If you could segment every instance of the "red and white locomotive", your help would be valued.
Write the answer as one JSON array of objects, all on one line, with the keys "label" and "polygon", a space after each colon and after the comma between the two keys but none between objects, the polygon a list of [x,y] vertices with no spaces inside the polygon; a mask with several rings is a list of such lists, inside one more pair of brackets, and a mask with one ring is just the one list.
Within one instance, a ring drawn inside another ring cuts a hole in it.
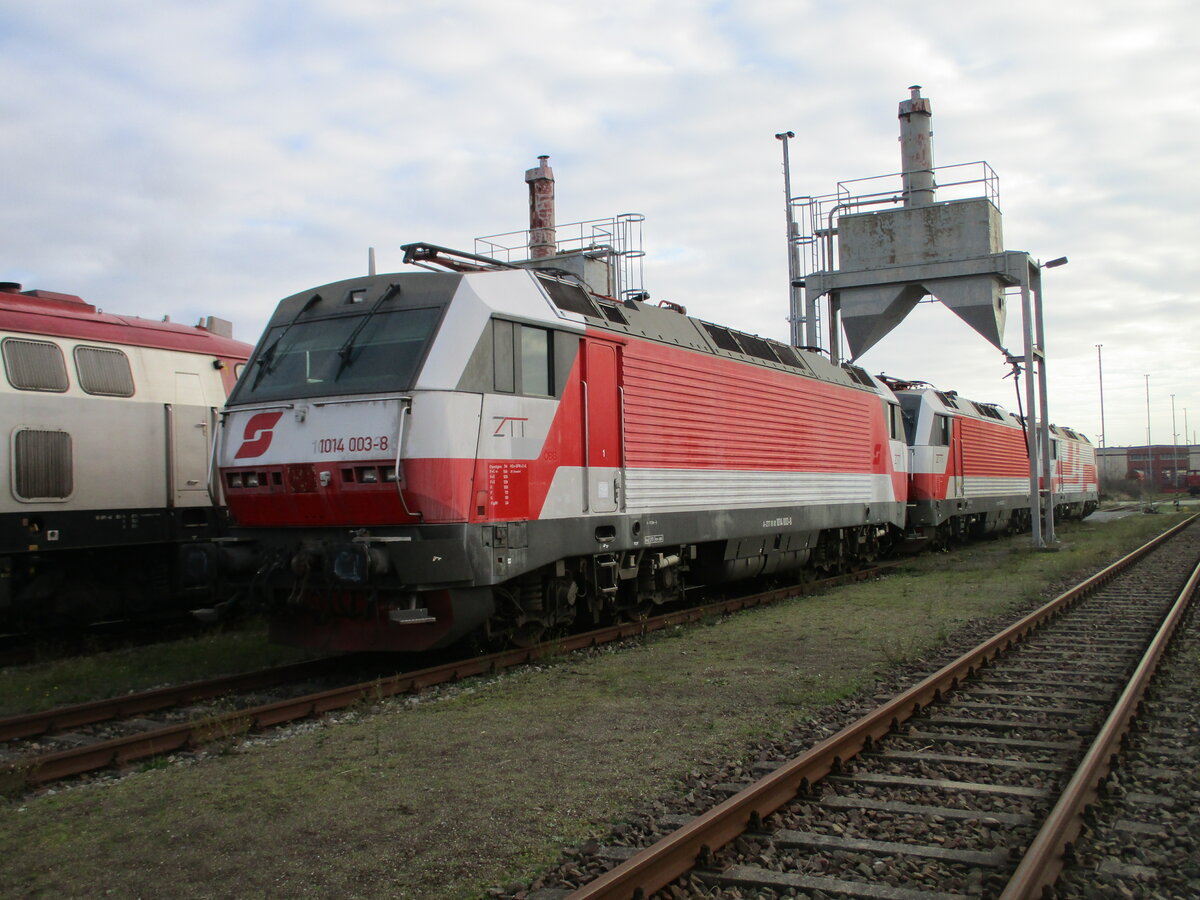
[{"label": "red and white locomotive", "polygon": [[900,405],[887,387],[858,368],[834,366],[823,356],[690,318],[678,306],[614,300],[554,274],[511,268],[488,271],[367,276],[330,284],[282,300],[224,412],[218,450],[219,474],[230,510],[249,544],[195,546],[189,569],[219,579],[240,572],[265,599],[279,640],[340,649],[416,650],[448,644],[476,631],[501,641],[526,641],[578,619],[596,621],[682,597],[686,586],[791,571],[806,565],[832,571],[885,551],[905,527],[907,458]]},{"label": "red and white locomotive", "polygon": [[[973,401],[920,382],[888,381],[904,411],[907,439],[910,446],[908,501],[909,536],[926,539],[937,548],[958,539],[996,532],[1025,531],[1030,523],[1029,462],[1024,421],[1000,406]],[[1097,507],[1098,491],[1095,449],[1086,438],[1068,429],[1051,426],[1051,455],[1056,514],[1061,517],[1085,517]]]},{"label": "red and white locomotive", "polygon": [[21,291],[20,285],[0,282],[0,352],[6,377],[0,383],[0,403],[5,412],[4,470],[9,487],[0,503],[0,622],[9,627],[82,623],[135,613],[187,608],[176,570],[179,543],[214,536],[220,512],[209,499],[208,471],[216,416],[235,380],[235,369],[246,360],[251,346],[232,340],[229,323],[213,319],[194,327],[102,313],[77,296],[39,290]]}]

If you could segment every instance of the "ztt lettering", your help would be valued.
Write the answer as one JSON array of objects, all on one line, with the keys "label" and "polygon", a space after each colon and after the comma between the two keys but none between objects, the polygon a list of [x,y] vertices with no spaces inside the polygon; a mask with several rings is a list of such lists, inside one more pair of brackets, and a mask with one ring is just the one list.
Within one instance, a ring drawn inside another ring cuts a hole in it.
[{"label": "ztt lettering", "polygon": [[492,436],[501,437],[505,436],[512,437],[525,437],[525,425],[524,423],[528,421],[528,417],[520,417],[498,416],[493,418],[498,422],[495,430]]}]

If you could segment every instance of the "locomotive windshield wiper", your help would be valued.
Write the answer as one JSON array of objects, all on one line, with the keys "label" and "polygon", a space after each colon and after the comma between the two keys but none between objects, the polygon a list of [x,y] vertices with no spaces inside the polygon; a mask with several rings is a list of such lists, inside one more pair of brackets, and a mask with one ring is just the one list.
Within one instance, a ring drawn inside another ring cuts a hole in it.
[{"label": "locomotive windshield wiper", "polygon": [[320,293],[314,293],[296,314],[287,324],[279,335],[258,357],[255,361],[258,368],[251,390],[256,389],[262,378],[274,369],[273,364],[276,350],[282,340],[301,316],[322,299]]},{"label": "locomotive windshield wiper", "polygon": [[336,353],[340,358],[339,366],[333,377],[335,382],[344,369],[349,365],[355,342],[361,332],[383,303],[400,293],[400,284],[390,283],[387,290],[381,295],[368,312],[360,321]]}]

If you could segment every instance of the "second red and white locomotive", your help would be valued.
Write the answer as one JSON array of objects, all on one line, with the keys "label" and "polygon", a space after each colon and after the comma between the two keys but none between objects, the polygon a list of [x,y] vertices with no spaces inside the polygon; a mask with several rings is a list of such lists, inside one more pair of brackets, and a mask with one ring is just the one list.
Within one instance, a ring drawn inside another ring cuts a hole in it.
[{"label": "second red and white locomotive", "polygon": [[[976,402],[919,382],[888,381],[904,410],[907,439],[910,446],[908,499],[909,503],[908,526],[910,536],[929,541],[934,546],[944,546],[956,539],[1001,531],[1025,531],[1030,525],[1030,474],[1025,421],[998,405]],[[1063,517],[1087,516],[1097,507],[1098,487],[1094,446],[1072,430],[1051,426],[1051,462],[1056,514]]]}]

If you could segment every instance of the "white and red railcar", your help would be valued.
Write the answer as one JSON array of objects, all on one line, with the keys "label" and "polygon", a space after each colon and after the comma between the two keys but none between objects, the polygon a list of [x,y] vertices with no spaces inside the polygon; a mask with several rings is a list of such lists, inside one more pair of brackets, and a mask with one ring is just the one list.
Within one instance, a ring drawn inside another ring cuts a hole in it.
[{"label": "white and red railcar", "polygon": [[1098,507],[1098,473],[1095,447],[1085,435],[1069,428],[1051,425],[1050,432],[1053,486],[1056,514],[1063,517],[1086,517]]},{"label": "white and red railcar", "polygon": [[103,313],[77,296],[38,290],[22,292],[18,284],[0,285],[0,349],[5,375],[0,387],[6,434],[0,448],[9,489],[0,500],[0,620],[11,626],[79,623],[106,617],[185,607],[176,570],[180,542],[214,536],[220,514],[209,499],[208,472],[216,415],[251,347],[230,338],[228,324],[212,319],[202,328]]},{"label": "white and red railcar", "polygon": [[241,573],[266,600],[278,639],[330,648],[414,650],[447,644],[477,630],[502,640],[526,640],[578,618],[595,620],[681,597],[685,586],[786,571],[808,565],[829,569],[874,556],[899,534],[905,522],[907,454],[899,405],[888,388],[858,369],[834,366],[824,357],[686,317],[681,308],[599,297],[575,283],[522,269],[461,274],[423,273],[355,277],[282,300],[224,412],[218,452],[220,478],[243,544],[194,548],[191,570],[222,579]]},{"label": "white and red railcar", "polygon": [[[1030,524],[1029,459],[1023,420],[998,405],[973,402],[952,392],[942,392],[924,383],[889,381],[904,411],[907,439],[910,446],[908,534],[938,546],[969,536],[1025,530]],[[1058,516],[1086,516],[1096,508],[1098,497],[1094,450],[1087,439],[1070,430],[1051,426],[1055,505]]]}]

